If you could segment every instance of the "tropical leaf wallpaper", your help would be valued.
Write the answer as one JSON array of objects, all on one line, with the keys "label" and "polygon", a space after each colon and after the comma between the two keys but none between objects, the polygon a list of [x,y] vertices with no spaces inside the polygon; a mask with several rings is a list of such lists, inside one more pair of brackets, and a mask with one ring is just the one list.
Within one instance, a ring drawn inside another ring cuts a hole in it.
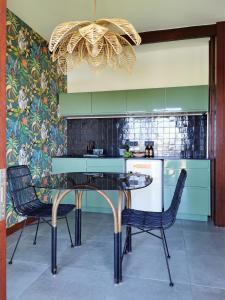
[{"label": "tropical leaf wallpaper", "polygon": [[[66,121],[58,116],[57,92],[66,92],[66,80],[64,76],[58,75],[56,65],[52,63],[48,49],[48,45],[46,41],[9,10],[7,12],[7,117],[7,165],[26,164],[30,167],[33,177],[45,176],[51,172],[51,156],[64,154],[66,151]],[[9,194],[7,200],[7,227],[11,226],[20,220],[13,211]],[[42,191],[41,197],[43,201],[48,201],[50,196],[49,191]]]}]

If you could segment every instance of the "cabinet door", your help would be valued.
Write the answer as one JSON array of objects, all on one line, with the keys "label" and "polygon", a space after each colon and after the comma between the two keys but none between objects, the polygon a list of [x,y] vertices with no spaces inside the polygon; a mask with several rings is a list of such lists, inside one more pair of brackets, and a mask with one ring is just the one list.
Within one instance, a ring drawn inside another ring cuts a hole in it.
[{"label": "cabinet door", "polygon": [[[53,158],[52,161],[52,172],[53,174],[57,174],[67,172],[85,172],[86,170],[86,159],[80,158]],[[74,204],[75,202],[75,191],[71,191],[70,193],[66,195],[61,203],[67,203]],[[82,202],[82,208],[86,208],[86,192],[83,193]],[[53,197],[55,195],[55,191],[53,191],[52,193]]]},{"label": "cabinet door", "polygon": [[53,158],[52,161],[52,173],[55,174],[67,172],[85,172],[86,170],[86,159],[84,158]]},{"label": "cabinet door", "polygon": [[60,114],[63,116],[69,116],[86,115],[90,115],[91,113],[91,93],[63,93],[59,94],[59,100]]},{"label": "cabinet door", "polygon": [[92,113],[95,114],[125,114],[126,112],[126,95],[125,91],[110,91],[108,92],[100,92],[92,93]]},{"label": "cabinet door", "polygon": [[183,169],[181,168],[190,169],[210,169],[210,160],[205,159],[207,160],[189,159],[176,159],[172,160],[165,160],[164,163],[164,167],[170,169]]},{"label": "cabinet door", "polygon": [[178,87],[166,88],[166,110],[170,111],[179,112],[179,111],[184,112],[199,112],[197,111],[203,112],[208,111],[208,86],[204,85],[200,86],[196,86]]},{"label": "cabinet door", "polygon": [[132,90],[128,90],[127,93],[127,113],[159,113],[163,111],[165,107],[165,89],[163,88],[157,88],[155,89],[150,89]]},{"label": "cabinet door", "polygon": [[[203,187],[208,188],[210,185],[210,173],[209,169],[187,169],[187,178],[185,184],[186,187]],[[177,182],[178,178],[180,174],[180,169],[173,169],[169,168],[171,169],[164,169],[164,182],[165,186],[175,186]]]},{"label": "cabinet door", "polygon": [[164,163],[164,182],[165,186],[175,186],[177,182],[181,169],[183,168],[187,170],[187,178],[185,184],[186,187],[194,187],[209,188],[210,184],[210,161],[208,160],[166,160]]},{"label": "cabinet door", "polygon": [[183,219],[197,220],[206,221],[210,212],[210,160],[166,160],[164,166],[164,199],[165,209],[167,209],[171,202],[181,167],[187,169],[187,177],[182,197],[180,206],[178,212],[178,218]]},{"label": "cabinet door", "polygon": [[[208,217],[210,214],[210,205],[208,201],[205,200],[210,198],[210,190],[206,188],[188,187],[184,187],[183,193],[180,204],[177,217],[179,219],[187,219],[192,220],[207,221]],[[165,187],[164,192],[164,205],[165,211],[170,206],[175,188],[176,187]]]},{"label": "cabinet door", "polygon": [[[124,159],[87,159],[87,171],[90,172],[124,172]],[[92,191],[87,191],[87,206],[86,210],[88,211],[99,212],[103,212],[110,213],[112,212],[111,208],[107,202],[101,195],[96,192]],[[109,197],[115,206],[117,206],[118,198],[118,192],[116,191],[104,191]]]}]

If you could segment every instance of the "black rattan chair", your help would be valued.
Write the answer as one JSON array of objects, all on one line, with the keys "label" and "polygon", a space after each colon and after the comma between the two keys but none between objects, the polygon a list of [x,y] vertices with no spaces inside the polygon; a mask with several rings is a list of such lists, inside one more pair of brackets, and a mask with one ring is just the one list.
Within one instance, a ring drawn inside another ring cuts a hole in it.
[{"label": "black rattan chair", "polygon": [[[50,203],[47,204],[40,201],[38,197],[34,186],[31,185],[32,178],[31,173],[29,169],[26,165],[22,165],[18,166],[14,166],[7,168],[8,190],[10,194],[12,201],[13,207],[15,212],[20,216],[26,217],[18,239],[9,263],[12,264],[13,258],[22,235],[25,226],[29,218],[36,219],[37,221],[37,225],[34,239],[33,244],[36,244],[37,237],[40,221],[44,222],[51,226],[51,223],[45,218],[51,218],[52,210],[52,204]],[[58,208],[58,219],[65,218],[70,240],[72,248],[74,246],[73,244],[69,226],[68,222],[67,215],[70,212],[74,209],[75,205],[69,204],[60,204]]]},{"label": "black rattan chair", "polygon": [[[130,237],[129,234],[133,235],[141,233],[147,233],[151,235],[161,239],[162,241],[165,256],[168,272],[170,282],[170,286],[174,285],[172,281],[168,260],[170,257],[169,253],[165,234],[164,230],[169,228],[174,224],[181,199],[182,194],[187,174],[186,170],[182,169],[180,173],[170,207],[166,211],[160,212],[150,212],[137,210],[133,209],[129,209],[125,208],[122,213],[122,225],[127,226],[127,236],[125,242],[124,248],[123,255],[127,253],[129,246],[128,247]],[[140,231],[134,233],[130,233],[130,227],[137,227]],[[161,236],[152,233],[151,230],[160,230]]]}]

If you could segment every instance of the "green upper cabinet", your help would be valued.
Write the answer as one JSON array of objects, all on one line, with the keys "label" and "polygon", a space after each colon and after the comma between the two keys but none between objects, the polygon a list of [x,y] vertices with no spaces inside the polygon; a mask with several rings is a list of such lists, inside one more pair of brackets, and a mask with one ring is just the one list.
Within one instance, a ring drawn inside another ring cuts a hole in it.
[{"label": "green upper cabinet", "polygon": [[161,88],[147,89],[116,91],[85,93],[73,93],[69,94],[63,93],[59,95],[60,112],[62,116],[74,116],[97,115],[111,115],[140,114],[149,113],[158,114],[166,112],[204,112],[208,111],[208,85],[202,85],[200,86],[191,86],[181,87]]},{"label": "green upper cabinet", "polygon": [[126,111],[126,91],[112,91],[108,92],[98,92],[92,93],[92,114],[98,114],[96,115],[107,114],[124,114]]},{"label": "green upper cabinet", "polygon": [[163,88],[158,88],[154,89],[148,89],[132,90],[128,90],[127,93],[127,113],[157,113],[162,112],[162,111],[165,107],[165,89]]},{"label": "green upper cabinet", "polygon": [[208,111],[208,86],[206,85],[202,85],[200,86],[196,86],[176,87],[166,88],[166,110],[170,111],[179,112],[179,111],[184,112],[199,112]]},{"label": "green upper cabinet", "polygon": [[63,116],[70,116],[85,115],[89,115],[92,113],[91,94],[92,93],[60,93],[59,96],[60,114]]}]

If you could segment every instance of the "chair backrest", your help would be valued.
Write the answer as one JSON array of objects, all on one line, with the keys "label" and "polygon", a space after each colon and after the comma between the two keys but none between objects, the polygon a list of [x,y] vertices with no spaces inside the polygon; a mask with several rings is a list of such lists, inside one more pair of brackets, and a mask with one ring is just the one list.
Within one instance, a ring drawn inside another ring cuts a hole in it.
[{"label": "chair backrest", "polygon": [[38,198],[34,187],[31,186],[31,182],[32,178],[29,168],[25,165],[16,166],[8,167],[7,170],[8,190],[10,194],[12,201],[14,210],[20,215],[25,216],[30,212],[41,207],[42,203]]},{"label": "chair backrest", "polygon": [[182,169],[179,176],[176,186],[175,190],[170,207],[164,212],[162,214],[162,225],[164,228],[168,228],[169,227],[175,222],[178,209],[180,204],[183,191],[183,190],[187,176],[187,171],[184,169]]}]

